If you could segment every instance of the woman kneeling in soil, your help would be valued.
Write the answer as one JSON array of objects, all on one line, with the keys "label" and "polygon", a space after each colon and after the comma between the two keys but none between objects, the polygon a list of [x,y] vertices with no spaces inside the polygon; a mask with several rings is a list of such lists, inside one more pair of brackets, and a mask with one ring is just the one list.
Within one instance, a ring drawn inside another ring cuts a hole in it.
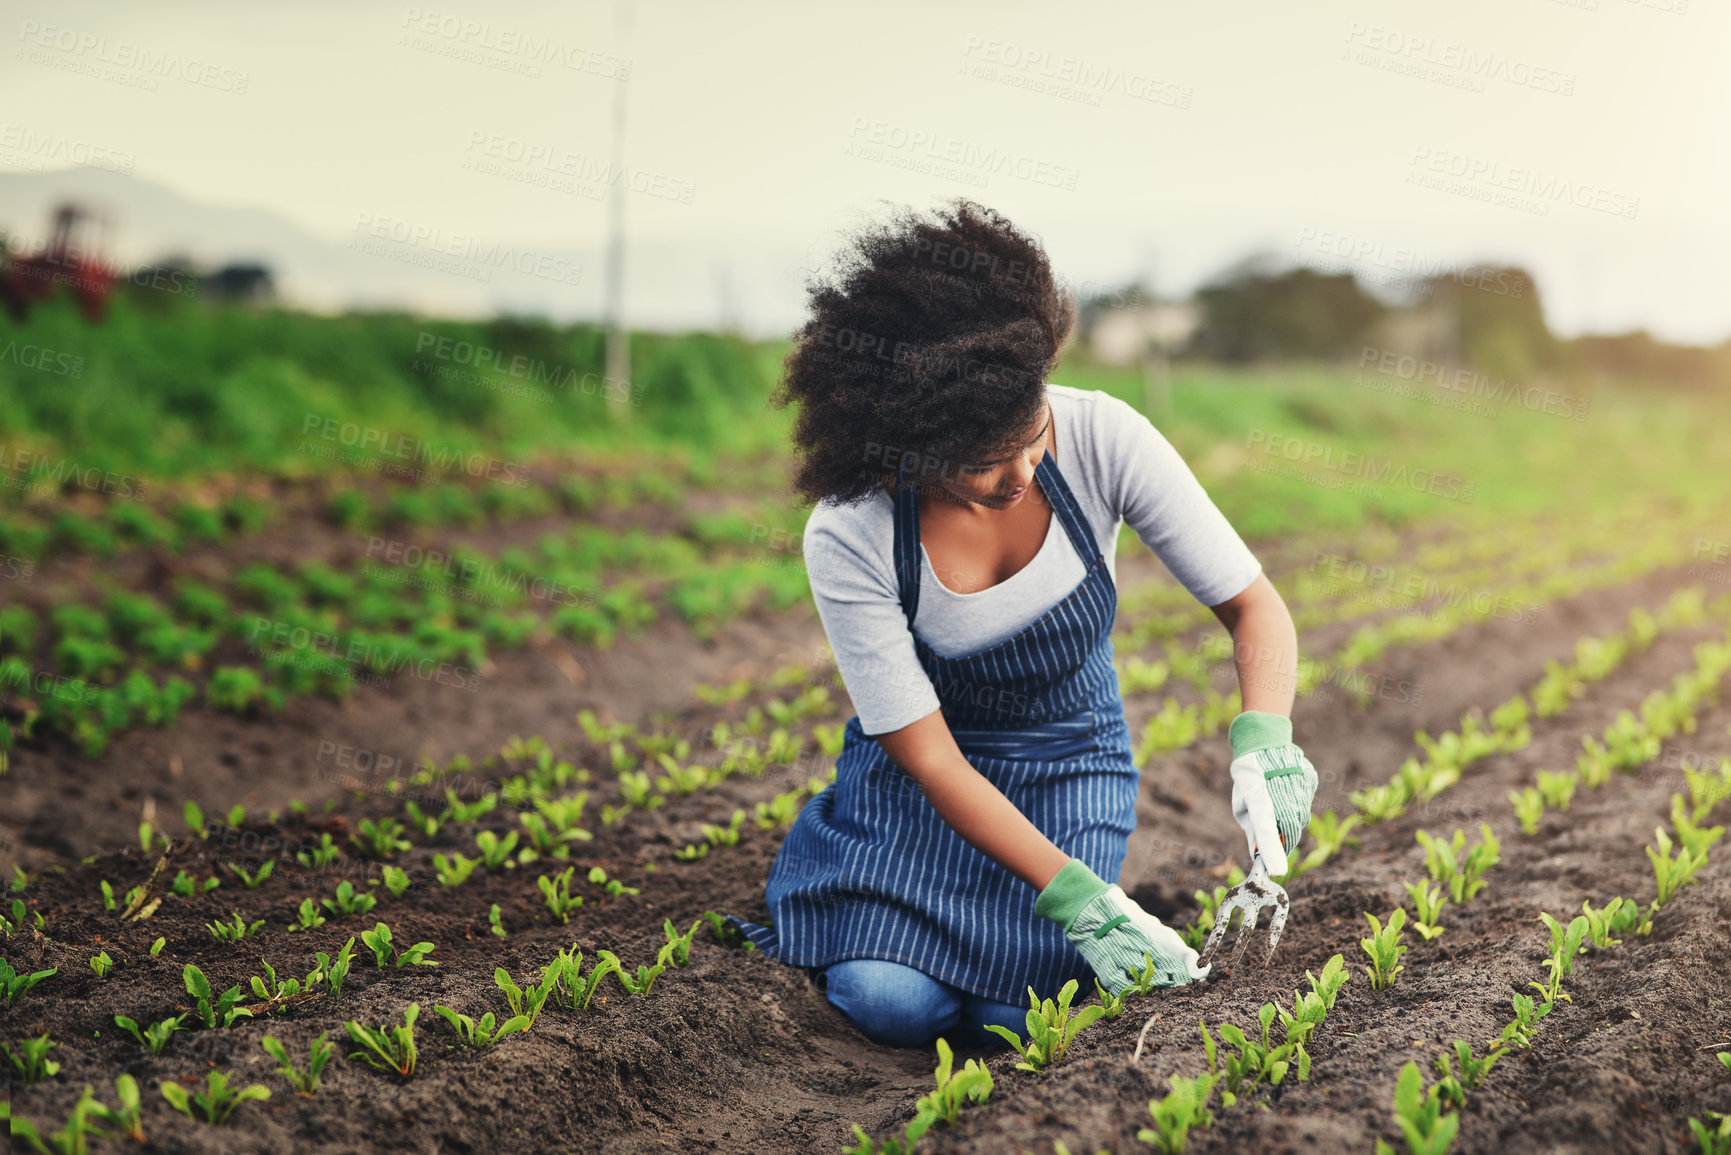
[{"label": "woman kneeling in soil", "polygon": [[1041,245],[990,210],[964,199],[930,221],[908,216],[860,235],[837,279],[812,285],[810,308],[774,403],[798,402],[796,488],[815,505],[802,544],[813,595],[856,715],[848,720],[834,784],[805,805],[780,848],[765,889],[772,927],[733,920],[767,956],[810,969],[836,1007],[873,1041],[922,1047],[948,1031],[984,1045],[1004,1045],[988,1023],[1024,1031],[1028,992],[1053,998],[1070,978],[1118,993],[1151,956],[1165,986],[1206,977],[1195,951],[1118,887],[1140,785],[1113,663],[1116,540],[1125,521],[1195,598],[1212,609],[1234,638],[1244,710],[1230,725],[1234,814],[1270,873],[1280,875],[1306,826],[1318,777],[1290,734],[1297,641],[1291,617],[1256,559],[1170,444],[1137,409],[1105,393],[1046,383],[1075,322],[1074,298],[1056,283]]}]

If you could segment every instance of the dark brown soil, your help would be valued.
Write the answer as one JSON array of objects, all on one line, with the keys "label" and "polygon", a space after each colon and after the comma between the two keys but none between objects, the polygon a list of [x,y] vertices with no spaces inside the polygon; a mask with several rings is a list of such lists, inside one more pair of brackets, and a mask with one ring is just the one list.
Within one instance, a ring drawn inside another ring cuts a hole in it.
[{"label": "dark brown soil", "polygon": [[[141,1080],[151,1149],[185,1151],[837,1151],[857,1121],[881,1139],[898,1134],[932,1080],[933,1053],[869,1044],[798,969],[722,946],[701,929],[688,967],[668,971],[644,999],[609,981],[588,1011],[546,1010],[532,1032],[480,1053],[455,1049],[435,1002],[472,1014],[506,1011],[492,968],[523,978],[565,946],[614,950],[630,965],[653,959],[667,917],[683,930],[710,909],[761,919],[763,883],[782,833],[745,822],[741,843],[689,864],[672,857],[700,828],[819,773],[818,761],[744,777],[603,827],[597,790],[573,859],[587,901],[564,926],[552,921],[534,888],[543,863],[440,888],[430,875],[433,853],[472,849],[475,830],[516,827],[508,807],[418,845],[399,859],[420,885],[362,915],[297,934],[286,930],[301,897],[324,898],[366,864],[308,873],[286,852],[274,878],[250,892],[216,863],[330,832],[342,842],[362,817],[396,812],[401,800],[335,775],[320,743],[347,744],[405,759],[486,754],[512,735],[543,734],[583,766],[601,765],[573,722],[578,707],[634,722],[666,709],[695,740],[712,719],[744,712],[696,706],[691,685],[814,659],[824,639],[811,614],[737,623],[710,647],[673,628],[605,651],[502,655],[486,696],[420,682],[358,692],[348,707],[303,701],[278,720],[243,721],[192,710],[174,731],[130,734],[94,763],[64,752],[21,751],[5,784],[5,858],[44,872],[21,895],[46,917],[46,941],[26,931],[0,946],[18,969],[60,968],[0,1019],[3,1040],[52,1030],[59,1076],[12,1092],[14,1108],[43,1127],[58,1126],[86,1081],[108,1102],[121,1071]],[[927,1138],[922,1152],[1131,1151],[1167,1076],[1205,1070],[1197,1018],[1250,1025],[1264,1000],[1285,999],[1335,952],[1357,971],[1315,1045],[1311,1080],[1226,1110],[1192,1140],[1196,1151],[1368,1150],[1377,1135],[1398,1142],[1390,1107],[1396,1071],[1409,1058],[1426,1066],[1456,1036],[1481,1047],[1509,1017],[1509,997],[1542,976],[1540,909],[1562,917],[1617,894],[1651,899],[1652,874],[1642,849],[1682,781],[1677,770],[1616,778],[1522,837],[1504,796],[1540,768],[1568,768],[1581,739],[1692,664],[1690,646],[1716,630],[1671,633],[1597,685],[1563,717],[1537,723],[1530,748],[1480,762],[1424,812],[1360,832],[1363,842],[1292,885],[1292,916],[1274,965],[1133,1001],[1120,1019],[1088,1028],[1064,1065],[1041,1077],[1017,1071],[1006,1052],[992,1054],[993,1098]],[[1731,1085],[1706,1046],[1731,1040],[1731,876],[1719,847],[1706,870],[1659,915],[1654,934],[1587,957],[1529,1052],[1504,1060],[1464,1110],[1460,1151],[1686,1151],[1686,1117],[1731,1108]],[[1554,604],[1531,623],[1491,621],[1433,645],[1390,651],[1376,671],[1424,687],[1405,701],[1300,700],[1294,731],[1324,778],[1317,807],[1341,806],[1350,790],[1388,777],[1413,747],[1413,730],[1450,730],[1467,706],[1493,707],[1572,651],[1575,637],[1620,629],[1630,605],[1656,606],[1686,578],[1673,571]],[[1223,737],[1153,761],[1122,884],[1154,913],[1182,922],[1244,844],[1229,814]],[[403,942],[434,941],[440,967],[377,971],[365,951],[341,997],[304,1002],[277,1019],[181,1033],[157,1059],[111,1022],[115,1013],[150,1022],[188,1008],[180,968],[196,962],[219,989],[264,972],[259,958],[297,975],[379,919]],[[1412,949],[1395,989],[1372,993],[1360,968],[1364,910],[1386,914],[1422,870],[1415,829],[1445,833],[1485,820],[1505,848],[1485,894],[1445,915],[1446,934]],[[123,925],[101,907],[99,879],[123,893],[152,871],[133,834],[145,796],[157,799],[162,827],[179,832],[179,800],[192,796],[214,812],[242,800],[253,817],[227,846],[183,838],[169,871],[223,875],[222,887],[193,899],[170,895],[152,919]],[[322,1030],[349,1051],[343,1021],[396,1021],[411,1000],[420,1004],[421,1067],[407,1083],[339,1058],[313,1098],[293,1095],[258,1042],[272,1033],[298,1053]],[[200,1079],[213,1066],[271,1087],[271,1101],[244,1105],[229,1128],[209,1128],[171,1112],[156,1089],[160,1079]],[[1660,766],[1731,754],[1731,709],[1704,713],[1696,734],[1667,746]],[[202,925],[236,907],[267,927],[243,944],[218,944]],[[289,799],[340,799],[334,814],[256,821]],[[607,899],[580,878],[598,864],[642,893]],[[1160,703],[1157,693],[1126,704],[1133,731]],[[86,961],[105,948],[120,965],[103,981]],[[1139,1064],[1128,1061],[1148,1015],[1159,1014]],[[490,904],[499,903],[508,938],[487,932]]]}]

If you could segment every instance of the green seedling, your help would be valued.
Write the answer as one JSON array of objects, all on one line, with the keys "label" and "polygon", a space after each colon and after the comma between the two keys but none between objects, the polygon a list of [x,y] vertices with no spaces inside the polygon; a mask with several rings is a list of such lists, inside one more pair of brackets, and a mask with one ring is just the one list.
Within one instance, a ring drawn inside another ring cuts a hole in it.
[{"label": "green seedling", "polygon": [[247,889],[255,889],[273,874],[275,859],[266,859],[260,865],[255,873],[250,873],[236,863],[226,863],[227,868],[241,880]]},{"label": "green seedling", "polygon": [[[288,978],[280,979],[269,961],[260,957],[267,977],[252,976],[248,982],[253,994],[267,1002],[280,1004],[316,988],[322,977],[320,970],[316,968],[303,979]],[[273,1009],[279,1012],[285,1008],[278,1006]]]},{"label": "green seedling", "polygon": [[41,912],[29,912],[23,899],[12,899],[10,918],[0,913],[0,928],[9,936],[24,928],[32,922],[39,931],[45,927],[45,919]]},{"label": "green seedling", "polygon": [[1189,1080],[1175,1074],[1169,1077],[1170,1092],[1159,1100],[1150,1100],[1149,1108],[1155,1127],[1140,1129],[1137,1136],[1140,1141],[1153,1144],[1165,1155],[1183,1155],[1190,1129],[1208,1128],[1215,1119],[1206,1105],[1212,1094],[1217,1076],[1208,1073]]},{"label": "green seedling", "polygon": [[1361,946],[1373,962],[1365,968],[1370,978],[1373,990],[1383,990],[1392,986],[1399,972],[1405,968],[1398,960],[1409,948],[1399,944],[1407,912],[1398,906],[1389,916],[1385,927],[1373,914],[1366,912],[1365,917],[1371,923],[1372,935],[1360,940]]},{"label": "green seedling", "polygon": [[1578,773],[1565,771],[1559,772],[1539,770],[1536,775],[1537,790],[1549,808],[1561,811],[1567,811],[1580,779]]},{"label": "green seedling", "polygon": [[482,830],[476,834],[476,843],[481,852],[480,863],[491,871],[507,866],[511,852],[518,845],[519,837],[516,831],[510,831],[502,838],[491,831]]},{"label": "green seedling", "polygon": [[409,826],[425,838],[431,838],[437,835],[447,819],[449,810],[436,815],[425,813],[415,800],[405,801],[405,810],[409,817]]},{"label": "green seedling", "polygon": [[178,895],[189,897],[208,891],[220,885],[220,880],[214,877],[207,878],[202,884],[182,870],[179,870],[171,883],[171,889]]},{"label": "green seedling", "polygon": [[1725,831],[1723,826],[1702,827],[1698,825],[1682,795],[1674,792],[1671,798],[1671,814],[1678,841],[1690,854],[1705,859],[1708,849],[1722,837]]},{"label": "green seedling", "polygon": [[309,976],[308,985],[309,989],[317,982],[322,982],[333,997],[340,995],[343,984],[351,969],[356,938],[351,935],[333,961],[325,952],[315,952],[317,968],[313,975]]},{"label": "green seedling", "polygon": [[334,898],[323,900],[323,906],[334,915],[347,916],[369,913],[376,905],[378,899],[370,893],[358,892],[350,881],[344,880],[338,884]]},{"label": "green seedling", "polygon": [[115,1128],[117,1133],[106,1137],[125,1137],[142,1144],[147,1140],[142,1127],[142,1104],[138,1084],[132,1075],[120,1074],[115,1081],[118,1109],[111,1109],[92,1098],[91,1088],[87,1085],[80,1101],[81,1105],[88,1102],[90,1113],[105,1127]]},{"label": "green seedling", "polygon": [[1617,896],[1598,911],[1591,907],[1590,900],[1583,900],[1582,912],[1588,923],[1587,940],[1593,947],[1601,949],[1620,944],[1623,940],[1610,937],[1616,929],[1618,917],[1625,905],[1629,905],[1625,899]]},{"label": "green seedling", "polygon": [[1441,911],[1446,902],[1441,885],[1427,885],[1424,881],[1403,883],[1414,904],[1416,915],[1412,928],[1427,942],[1439,936],[1446,929],[1438,925]]},{"label": "green seedling", "polygon": [[1536,834],[1545,810],[1545,799],[1535,787],[1527,787],[1519,791],[1510,791],[1507,796],[1513,806],[1523,834],[1530,835]]},{"label": "green seedling", "polygon": [[400,851],[412,849],[412,843],[404,837],[405,827],[400,821],[389,817],[384,817],[377,820],[361,819],[356,832],[350,838],[366,856],[379,860],[388,859]]},{"label": "green seedling", "polygon": [[1480,823],[1481,842],[1462,854],[1465,843],[1465,832],[1457,829],[1449,843],[1435,838],[1424,831],[1418,831],[1415,838],[1425,849],[1427,872],[1434,881],[1442,882],[1447,886],[1451,900],[1458,905],[1463,904],[1484,888],[1483,874],[1500,860],[1500,844],[1488,824]]},{"label": "green seedling", "polygon": [[394,897],[400,898],[410,887],[411,881],[409,874],[401,868],[385,864],[382,868],[382,881],[388,892]]},{"label": "green seedling", "polygon": [[543,814],[524,812],[518,815],[528,839],[529,848],[539,857],[569,858],[569,843],[582,840],[586,832],[575,829],[560,831],[554,828]]},{"label": "green seedling", "polygon": [[265,920],[261,919],[248,924],[244,920],[237,910],[232,916],[232,923],[219,920],[205,925],[215,939],[225,942],[231,942],[243,940],[257,933],[265,924]]},{"label": "green seedling", "polygon": [[186,964],[183,971],[183,979],[186,991],[195,998],[198,1018],[207,1029],[231,1026],[237,1018],[252,1017],[252,1012],[237,1005],[245,994],[240,984],[235,984],[218,996],[213,996],[213,990],[202,971],[195,964]]},{"label": "green seedling", "polygon": [[1657,848],[1650,846],[1645,849],[1654,869],[1658,895],[1640,933],[1648,933],[1651,921],[1651,913],[1669,902],[1681,887],[1696,881],[1695,875],[1706,862],[1706,850],[1702,850],[1699,855],[1692,854],[1687,847],[1680,848],[1673,855],[1673,844],[1662,828],[1655,827]]},{"label": "green seedling", "polygon": [[1566,928],[1546,912],[1541,912],[1539,917],[1551,934],[1551,956],[1541,964],[1549,971],[1549,982],[1544,984],[1533,981],[1528,983],[1544,996],[1547,1003],[1554,1003],[1559,997],[1567,1001],[1572,1001],[1571,997],[1562,991],[1561,980],[1572,972],[1574,961],[1581,951],[1590,923],[1585,915],[1577,915]]},{"label": "green seedling", "polygon": [[414,1027],[419,1011],[418,1004],[410,1002],[405,1011],[404,1024],[373,1028],[352,1020],[345,1023],[345,1028],[353,1041],[364,1049],[349,1053],[349,1058],[359,1058],[377,1069],[390,1070],[405,1079],[413,1075],[418,1055],[414,1032]]},{"label": "green seedling", "polygon": [[1392,820],[1404,813],[1410,799],[1405,788],[1397,783],[1390,783],[1363,789],[1350,793],[1349,800],[1368,822],[1380,822]]},{"label": "green seedling", "polygon": [[678,859],[684,861],[694,861],[706,858],[711,850],[711,843],[705,842],[701,844],[688,844],[683,848],[674,851],[674,856]]},{"label": "green seedling", "polygon": [[1342,821],[1338,813],[1331,811],[1320,811],[1311,818],[1306,830],[1312,847],[1301,861],[1278,880],[1282,885],[1319,866],[1345,847],[1359,845],[1359,839],[1348,835],[1362,820],[1359,815],[1352,815]]},{"label": "green seedling", "polygon": [[993,1079],[988,1069],[977,1059],[968,1059],[960,1073],[953,1070],[953,1051],[945,1038],[937,1039],[938,1064],[935,1071],[936,1088],[918,1100],[915,1115],[904,1131],[904,1142],[911,1147],[935,1124],[953,1125],[958,1121],[961,1109],[969,1101],[977,1103],[987,1101],[993,1088]]},{"label": "green seedling", "polygon": [[190,833],[194,834],[202,840],[207,838],[206,820],[201,807],[195,801],[188,799],[183,806],[183,818]]},{"label": "green seedling", "polygon": [[1688,1119],[1689,1126],[1697,1141],[1701,1155],[1731,1155],[1731,1114],[1709,1111],[1704,1114],[1707,1120],[1717,1120],[1716,1124],[1710,1125],[1702,1120],[1692,1117]]},{"label": "green seedling", "polygon": [[188,1015],[182,1014],[150,1025],[141,1029],[136,1021],[126,1016],[115,1015],[114,1021],[117,1025],[126,1030],[148,1051],[155,1056],[160,1056],[175,1032],[184,1029],[183,1024]]},{"label": "green seedling", "polygon": [[587,977],[582,974],[583,953],[574,946],[568,950],[562,950],[549,966],[556,974],[555,989],[560,1005],[574,1011],[586,1008],[607,974],[619,972],[620,967],[616,956],[600,959]]},{"label": "green seedling", "polygon": [[321,833],[319,845],[296,853],[296,859],[304,867],[311,869],[318,869],[334,864],[340,854],[340,848],[333,840],[330,833]]},{"label": "green seedling", "polygon": [[666,966],[659,962],[655,964],[639,964],[635,974],[626,970],[624,966],[613,952],[604,949],[597,952],[602,961],[611,965],[624,988],[631,994],[645,996],[649,994],[656,978],[666,970]]},{"label": "green seedling", "polygon": [[317,907],[311,897],[301,900],[297,913],[297,921],[288,928],[291,932],[312,929],[325,924],[326,920],[318,911]]},{"label": "green seedling", "polygon": [[1040,1073],[1061,1062],[1070,1044],[1079,1031],[1102,1016],[1103,1008],[1097,1005],[1083,1008],[1072,1017],[1070,1005],[1079,985],[1073,978],[1061,990],[1057,1002],[1048,998],[1042,1002],[1030,986],[1030,1007],[1026,1020],[1028,1036],[1026,1044],[1014,1030],[995,1024],[988,1024],[987,1028],[1007,1040],[1022,1057],[1017,1069]]},{"label": "green seedling", "polygon": [[495,809],[499,801],[497,792],[490,792],[471,803],[466,803],[461,800],[454,788],[446,787],[447,808],[443,817],[445,822],[471,823]]},{"label": "green seedling", "polygon": [[525,1018],[527,1022],[526,1030],[533,1026],[559,979],[559,974],[552,966],[542,967],[539,982],[526,988],[518,987],[505,968],[496,968],[494,976],[496,985],[505,994],[513,1016]]},{"label": "green seedling", "polygon": [[1514,1019],[1504,1027],[1499,1038],[1491,1040],[1489,1044],[1492,1048],[1508,1046],[1529,1048],[1536,1029],[1537,1020],[1550,1013],[1553,1004],[1548,1001],[1537,1005],[1531,996],[1516,994],[1513,998]]},{"label": "green seedling", "polygon": [[190,1093],[178,1084],[171,1081],[163,1081],[160,1085],[161,1094],[175,1109],[196,1120],[201,1114],[205,1122],[213,1125],[223,1125],[238,1106],[248,1101],[269,1099],[272,1093],[261,1084],[252,1084],[240,1089],[228,1088],[228,1075],[212,1069],[207,1076],[207,1091]]},{"label": "green seedling", "polygon": [[96,975],[100,978],[106,978],[114,966],[114,961],[104,950],[89,960],[89,964]]},{"label": "green seedling", "polygon": [[727,921],[720,913],[707,909],[699,916],[710,925],[711,932],[719,943],[725,947],[738,948],[747,951],[755,951],[755,945],[744,933]]},{"label": "green seedling", "polygon": [[377,969],[383,969],[387,960],[391,960],[394,967],[398,969],[406,965],[419,965],[436,966],[441,964],[426,957],[436,946],[430,942],[418,942],[406,950],[398,951],[388,925],[376,922],[374,930],[361,932],[360,939],[374,954]]},{"label": "green seedling", "polygon": [[1286,1016],[1288,1041],[1276,1046],[1271,1038],[1271,1027],[1280,1010],[1271,1002],[1260,1007],[1258,1018],[1261,1029],[1260,1041],[1248,1037],[1235,1024],[1223,1023],[1218,1028],[1222,1041],[1232,1047],[1237,1053],[1222,1056],[1207,1028],[1205,1020],[1198,1020],[1209,1064],[1209,1074],[1218,1076],[1223,1106],[1234,1106],[1240,1093],[1247,1093],[1263,1080],[1277,1087],[1295,1063],[1299,1079],[1308,1079],[1309,1057],[1301,1044],[1313,1028],[1312,1022],[1299,1023],[1293,1016]]},{"label": "green seedling", "polygon": [[442,885],[449,887],[457,886],[466,882],[476,868],[481,865],[481,860],[470,858],[460,853],[454,853],[448,858],[442,852],[433,856],[436,875]]},{"label": "green seedling", "polygon": [[1346,968],[1343,955],[1337,954],[1330,958],[1324,967],[1320,977],[1313,975],[1307,970],[1306,976],[1312,988],[1312,992],[1320,1001],[1325,1012],[1332,1010],[1340,989],[1350,978],[1351,972]]},{"label": "green seedling", "polygon": [[458,1038],[465,1046],[477,1050],[488,1049],[505,1036],[515,1033],[526,1032],[530,1026],[530,1019],[521,1015],[514,1016],[495,1027],[495,1014],[487,1011],[478,1021],[447,1006],[440,1004],[433,1009],[450,1023]]},{"label": "green seedling", "polygon": [[[1459,1126],[1459,1116],[1457,1112],[1442,1113],[1442,1098],[1425,1093],[1423,1078],[1416,1062],[1409,1061],[1401,1068],[1394,1097],[1396,1122],[1406,1139],[1410,1155],[1444,1155],[1452,1145]],[[1379,1139],[1377,1149],[1379,1153],[1391,1149]]]},{"label": "green seedling", "polygon": [[47,1059],[47,1052],[57,1045],[45,1032],[40,1037],[21,1039],[16,1050],[0,1042],[0,1050],[5,1050],[17,1079],[27,1085],[55,1075],[60,1070],[60,1063]]},{"label": "green seedling", "polygon": [[113,911],[117,905],[112,886],[108,880],[104,879],[99,882],[103,897],[104,911]]},{"label": "green seedling", "polygon": [[543,875],[538,878],[538,886],[547,907],[562,924],[568,923],[571,912],[582,905],[585,900],[582,895],[572,895],[569,889],[576,867],[572,866],[552,877]]},{"label": "green seedling", "polygon": [[1125,992],[1113,994],[1105,990],[1096,978],[1094,982],[1099,1003],[1102,1009],[1102,1018],[1108,1021],[1114,1020],[1122,1013],[1124,1006]]},{"label": "green seedling", "polygon": [[640,894],[640,888],[628,886],[616,879],[609,879],[605,870],[599,866],[595,866],[588,871],[587,878],[591,884],[602,888],[605,894],[616,897],[624,894],[635,895]]},{"label": "green seedling", "polygon": [[741,826],[747,814],[743,809],[737,809],[733,812],[728,826],[724,827],[708,823],[701,823],[700,828],[708,846],[736,846],[740,838]]},{"label": "green seedling", "polygon": [[36,984],[57,973],[58,967],[42,971],[26,974],[14,970],[6,960],[0,958],[0,993],[4,993],[8,1007],[16,1006]]},{"label": "green seedling", "polygon": [[261,1041],[262,1048],[278,1063],[277,1072],[285,1078],[298,1094],[309,1096],[316,1092],[322,1071],[327,1064],[338,1052],[336,1045],[327,1041],[327,1032],[321,1032],[310,1044],[307,1064],[304,1068],[296,1065],[289,1055],[285,1046],[276,1038],[266,1035]]},{"label": "green seedling", "polygon": [[1494,1048],[1483,1058],[1474,1058],[1470,1043],[1457,1039],[1452,1044],[1454,1055],[1458,1065],[1458,1073],[1451,1064],[1450,1056],[1446,1053],[1437,1057],[1433,1062],[1440,1076],[1436,1093],[1452,1100],[1458,1108],[1465,1105],[1465,1092],[1476,1090],[1482,1083],[1490,1070],[1505,1052]]},{"label": "green seedling", "polygon": [[158,956],[164,947],[166,942],[165,936],[159,936],[153,943],[149,950],[150,955],[154,957]]},{"label": "green seedling", "polygon": [[489,914],[490,933],[502,938],[507,937],[507,931],[502,927],[500,906],[496,903],[490,905]]},{"label": "green seedling", "polygon": [[678,967],[689,964],[691,946],[697,929],[703,924],[701,919],[693,923],[691,927],[682,934],[676,931],[670,919],[664,919],[664,936],[666,941],[657,960]]}]

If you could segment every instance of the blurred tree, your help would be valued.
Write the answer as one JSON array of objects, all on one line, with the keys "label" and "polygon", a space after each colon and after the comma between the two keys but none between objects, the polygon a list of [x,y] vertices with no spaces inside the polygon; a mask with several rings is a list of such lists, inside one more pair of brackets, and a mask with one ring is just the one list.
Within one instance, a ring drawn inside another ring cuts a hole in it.
[{"label": "blurred tree", "polygon": [[1197,290],[1196,297],[1204,317],[1185,352],[1226,362],[1245,362],[1273,358],[1330,359],[1356,352],[1365,334],[1383,315],[1387,307],[1361,289],[1352,273],[1326,274],[1303,266],[1278,272],[1268,270],[1266,258],[1253,257]]}]

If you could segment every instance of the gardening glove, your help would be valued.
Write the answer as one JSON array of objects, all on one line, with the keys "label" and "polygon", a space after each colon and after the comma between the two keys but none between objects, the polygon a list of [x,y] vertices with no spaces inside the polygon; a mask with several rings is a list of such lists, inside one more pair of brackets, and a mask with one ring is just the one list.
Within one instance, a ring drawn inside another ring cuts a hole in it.
[{"label": "gardening glove", "polygon": [[1210,968],[1197,966],[1198,954],[1175,932],[1139,907],[1118,885],[1105,883],[1080,859],[1072,858],[1037,896],[1035,913],[1062,926],[1066,937],[1090,965],[1109,994],[1118,994],[1132,985],[1126,969],[1142,972],[1149,955],[1164,985],[1178,985],[1206,977]]},{"label": "gardening glove", "polygon": [[1291,742],[1292,728],[1290,718],[1263,711],[1240,712],[1227,729],[1234,757],[1229,770],[1233,781],[1231,800],[1234,816],[1245,833],[1253,858],[1259,853],[1269,875],[1279,877],[1288,871],[1287,853],[1294,852],[1311,818],[1311,807],[1318,784],[1317,772],[1298,746]]}]

